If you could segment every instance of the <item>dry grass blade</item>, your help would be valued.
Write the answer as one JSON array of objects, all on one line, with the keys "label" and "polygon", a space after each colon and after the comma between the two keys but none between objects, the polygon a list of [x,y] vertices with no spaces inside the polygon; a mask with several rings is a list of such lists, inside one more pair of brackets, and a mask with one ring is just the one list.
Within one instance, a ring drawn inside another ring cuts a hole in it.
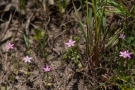
[{"label": "dry grass blade", "polygon": [[[0,14],[1,13],[8,11],[12,8],[14,7],[17,11],[18,9],[18,4],[16,3],[6,3],[0,6],[1,9],[2,7],[2,11],[0,8]],[[6,8],[3,9],[4,6]]]},{"label": "dry grass blade", "polygon": [[29,29],[30,21],[34,13],[31,13],[28,18],[25,25],[25,32],[27,36],[29,33]]},{"label": "dry grass blade", "polygon": [[[12,17],[12,13],[10,13],[9,20],[6,22],[0,25],[0,27],[2,30],[0,34],[1,38],[0,36],[0,42],[2,42],[5,35],[9,27],[9,25],[11,21]],[[7,38],[6,37],[6,39],[7,39]]]}]

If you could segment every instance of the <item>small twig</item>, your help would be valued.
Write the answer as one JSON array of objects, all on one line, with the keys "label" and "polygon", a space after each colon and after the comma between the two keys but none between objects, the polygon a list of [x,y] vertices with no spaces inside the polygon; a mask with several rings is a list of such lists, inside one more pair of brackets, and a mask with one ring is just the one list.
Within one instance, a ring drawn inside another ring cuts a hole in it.
[{"label": "small twig", "polygon": [[29,32],[29,29],[30,21],[34,13],[31,13],[26,22],[25,27],[25,32],[27,36]]},{"label": "small twig", "polygon": [[5,35],[7,31],[12,18],[12,13],[10,13],[9,19],[7,23],[6,24],[6,25],[4,29],[4,34],[3,34],[1,39],[0,42],[1,42]]}]

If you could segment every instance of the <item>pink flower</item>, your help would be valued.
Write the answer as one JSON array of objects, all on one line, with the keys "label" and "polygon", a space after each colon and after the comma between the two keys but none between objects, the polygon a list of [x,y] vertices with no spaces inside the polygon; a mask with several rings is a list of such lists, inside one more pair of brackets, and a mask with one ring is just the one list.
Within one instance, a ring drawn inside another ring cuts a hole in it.
[{"label": "pink flower", "polygon": [[44,69],[43,67],[44,72],[46,72],[50,71],[50,67],[47,65]]},{"label": "pink flower", "polygon": [[119,37],[119,38],[124,39],[125,39],[125,36],[122,32]]},{"label": "pink flower", "polygon": [[120,55],[118,56],[126,58],[127,56],[127,55],[126,51],[122,52],[120,50]]},{"label": "pink flower", "polygon": [[74,42],[71,38],[68,43],[64,43],[69,47],[74,46],[75,40]]},{"label": "pink flower", "polygon": [[14,44],[9,43],[6,45],[6,49],[8,49],[6,50],[13,49]]},{"label": "pink flower", "polygon": [[29,62],[30,64],[32,57],[30,57],[26,56],[25,58],[24,56],[24,60],[23,58],[24,62]]},{"label": "pink flower", "polygon": [[133,54],[128,52],[130,51],[127,50],[123,52],[120,51],[120,55],[118,56],[125,58],[131,58],[131,56],[129,55]]},{"label": "pink flower", "polygon": [[127,58],[131,58],[131,56],[129,55],[133,54],[128,52],[130,51],[126,50],[127,56]]}]

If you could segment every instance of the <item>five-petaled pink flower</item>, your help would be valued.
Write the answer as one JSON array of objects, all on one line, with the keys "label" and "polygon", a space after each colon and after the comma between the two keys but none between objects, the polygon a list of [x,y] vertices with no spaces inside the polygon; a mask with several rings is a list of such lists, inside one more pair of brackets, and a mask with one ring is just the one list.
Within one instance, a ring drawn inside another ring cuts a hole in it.
[{"label": "five-petaled pink flower", "polygon": [[14,44],[8,43],[6,46],[7,51],[8,50],[11,49],[15,48],[14,47],[13,48]]},{"label": "five-petaled pink flower", "polygon": [[24,62],[29,62],[30,64],[32,57],[29,57],[27,56],[23,58]]},{"label": "five-petaled pink flower", "polygon": [[68,47],[74,46],[75,40],[74,42],[71,38],[68,43],[65,43],[67,46]]},{"label": "five-petaled pink flower", "polygon": [[133,54],[128,52],[130,51],[126,50],[127,56],[127,58],[131,58],[131,56],[129,55]]},{"label": "five-petaled pink flower", "polygon": [[124,39],[125,39],[125,36],[122,32],[119,37],[119,38]]},{"label": "five-petaled pink flower", "polygon": [[123,52],[121,51],[120,50],[120,55],[118,56],[125,58],[131,58],[131,56],[129,55],[133,54],[128,52],[130,51],[127,50]]},{"label": "five-petaled pink flower", "polygon": [[47,65],[44,69],[43,67],[44,72],[46,72],[50,71],[50,67]]}]

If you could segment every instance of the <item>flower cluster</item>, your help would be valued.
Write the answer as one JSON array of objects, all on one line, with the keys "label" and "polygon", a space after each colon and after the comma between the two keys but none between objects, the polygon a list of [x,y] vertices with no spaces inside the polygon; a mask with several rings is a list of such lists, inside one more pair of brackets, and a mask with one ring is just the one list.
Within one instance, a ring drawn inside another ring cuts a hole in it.
[{"label": "flower cluster", "polygon": [[133,54],[128,52],[130,51],[127,50],[123,52],[121,51],[120,50],[120,55],[118,56],[125,58],[131,58],[131,54]]},{"label": "flower cluster", "polygon": [[[32,59],[32,57],[27,56],[23,58],[23,61],[26,62],[30,63]],[[8,43],[6,46],[6,50],[13,49],[14,47],[13,48],[14,44]],[[67,47],[74,46],[75,41],[69,40],[69,43],[65,43],[69,46]],[[50,67],[49,66],[45,66],[47,67],[43,68],[44,72],[49,72],[50,71]]]}]

